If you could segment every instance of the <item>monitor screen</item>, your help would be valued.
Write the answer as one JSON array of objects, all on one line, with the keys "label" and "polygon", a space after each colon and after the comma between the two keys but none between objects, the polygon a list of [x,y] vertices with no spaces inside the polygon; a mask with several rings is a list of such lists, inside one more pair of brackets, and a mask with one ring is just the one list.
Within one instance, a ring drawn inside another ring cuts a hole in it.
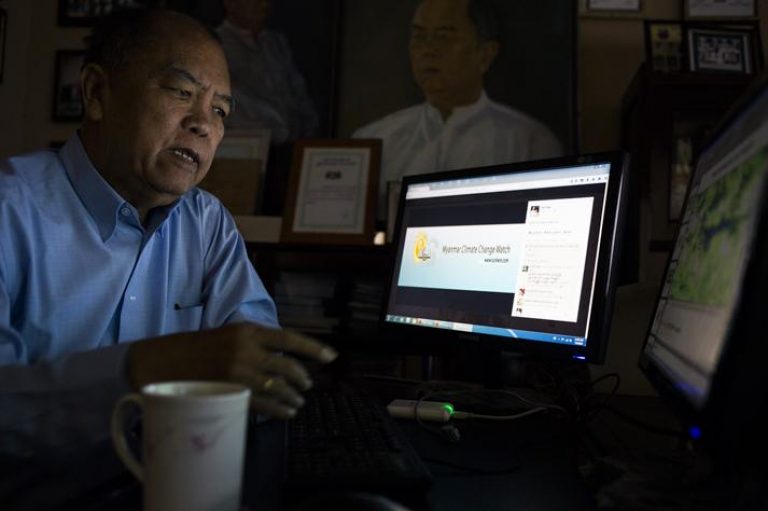
[{"label": "monitor screen", "polygon": [[640,365],[656,386],[673,394],[691,411],[698,414],[708,405],[713,383],[723,360],[741,303],[746,275],[757,238],[756,234],[765,200],[765,177],[768,164],[768,88],[756,93],[712,140],[701,154],[690,180],[688,197],[647,338],[640,359]]},{"label": "monitor screen", "polygon": [[422,330],[408,339],[429,338],[433,342],[480,341],[517,351],[599,362],[603,359],[612,297],[625,178],[624,157],[619,153],[604,153],[405,177],[403,183],[398,220],[394,238],[394,258],[384,315],[384,326]]}]

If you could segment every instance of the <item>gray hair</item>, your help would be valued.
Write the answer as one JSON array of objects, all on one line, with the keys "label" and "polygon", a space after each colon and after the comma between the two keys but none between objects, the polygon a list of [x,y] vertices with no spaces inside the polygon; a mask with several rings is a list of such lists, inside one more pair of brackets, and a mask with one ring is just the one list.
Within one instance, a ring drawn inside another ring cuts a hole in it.
[{"label": "gray hair", "polygon": [[161,8],[131,8],[116,10],[103,17],[95,27],[87,40],[88,46],[83,64],[93,63],[98,64],[110,70],[114,70],[125,64],[130,56],[139,49],[150,44],[163,35],[157,28],[155,21],[165,18],[174,18],[185,21],[200,28],[204,32],[210,35],[213,40],[220,43],[220,39],[214,31],[193,18],[179,12]]}]

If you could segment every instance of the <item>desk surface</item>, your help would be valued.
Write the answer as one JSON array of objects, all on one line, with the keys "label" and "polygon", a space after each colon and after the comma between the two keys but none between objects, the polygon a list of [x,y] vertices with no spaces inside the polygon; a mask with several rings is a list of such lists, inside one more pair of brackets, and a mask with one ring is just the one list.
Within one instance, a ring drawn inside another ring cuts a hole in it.
[{"label": "desk surface", "polygon": [[[439,511],[476,509],[486,511],[520,509],[559,509],[578,510],[595,508],[594,500],[578,473],[576,432],[571,430],[566,422],[543,415],[535,415],[517,421],[499,422],[468,420],[455,423],[462,433],[460,443],[451,443],[422,428],[413,421],[400,421],[401,428],[432,472],[434,483],[424,500],[426,505],[415,508]],[[22,500],[4,499],[3,509],[95,511],[135,511],[141,508],[141,486],[127,472],[123,473],[108,441],[79,460],[63,460],[50,470],[27,464],[29,476],[14,495]],[[269,421],[249,427],[243,490],[244,508],[261,511],[287,509],[280,491],[284,451],[285,424],[279,421]],[[107,466],[118,469],[118,477],[96,483],[96,472],[85,468]],[[46,504],[48,488],[59,494],[57,505]],[[8,480],[4,475],[0,484],[0,495]]]}]

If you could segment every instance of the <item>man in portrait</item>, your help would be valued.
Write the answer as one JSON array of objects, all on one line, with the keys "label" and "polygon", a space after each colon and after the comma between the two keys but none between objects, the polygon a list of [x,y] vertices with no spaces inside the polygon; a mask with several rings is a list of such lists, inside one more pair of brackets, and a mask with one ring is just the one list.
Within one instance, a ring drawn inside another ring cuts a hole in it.
[{"label": "man in portrait", "polygon": [[308,94],[305,80],[295,64],[290,46],[286,37],[282,33],[265,27],[271,11],[271,0],[223,0],[225,18],[216,30],[222,41],[230,71],[233,94],[238,104],[228,120],[228,127],[234,129],[266,128],[270,130],[272,143],[279,144],[316,135],[319,121],[316,109]]},{"label": "man in portrait", "polygon": [[500,40],[498,18],[488,0],[423,0],[415,10],[411,23],[409,49],[411,72],[425,99],[423,103],[397,111],[358,129],[352,135],[356,138],[377,138],[383,141],[379,194],[379,218],[384,217],[384,195],[388,182],[397,181],[406,175],[552,157],[562,154],[562,144],[547,126],[527,114],[492,100],[485,91],[484,78],[499,52]]}]

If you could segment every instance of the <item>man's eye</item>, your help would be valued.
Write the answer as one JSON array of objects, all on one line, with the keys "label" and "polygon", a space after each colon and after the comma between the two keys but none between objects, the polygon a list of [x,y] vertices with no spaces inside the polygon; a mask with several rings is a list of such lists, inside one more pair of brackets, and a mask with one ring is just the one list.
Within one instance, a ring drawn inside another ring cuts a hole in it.
[{"label": "man's eye", "polygon": [[181,98],[188,98],[192,96],[192,92],[186,89],[175,87],[166,87],[166,89],[170,91],[175,95]]},{"label": "man's eye", "polygon": [[223,119],[227,117],[228,113],[225,109],[218,107],[214,107],[214,110],[217,115],[221,118]]}]

